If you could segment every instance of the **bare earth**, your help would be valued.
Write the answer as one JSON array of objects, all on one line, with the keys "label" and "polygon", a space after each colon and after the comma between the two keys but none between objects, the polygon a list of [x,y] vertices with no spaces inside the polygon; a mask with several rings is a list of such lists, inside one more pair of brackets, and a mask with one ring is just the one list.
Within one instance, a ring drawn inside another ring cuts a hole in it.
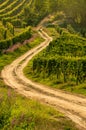
[{"label": "bare earth", "polygon": [[6,84],[13,88],[18,92],[23,95],[30,98],[35,99],[42,102],[50,105],[63,113],[73,121],[79,126],[80,126],[82,130],[86,130],[86,98],[71,94],[60,91],[57,91],[44,86],[34,82],[28,79],[24,76],[23,71],[24,68],[27,64],[32,58],[34,56],[46,47],[52,40],[51,36],[50,38],[41,28],[41,31],[39,31],[39,34],[46,40],[38,46],[31,50],[26,53],[22,56],[17,59],[11,64],[7,66],[3,69],[1,74]]}]

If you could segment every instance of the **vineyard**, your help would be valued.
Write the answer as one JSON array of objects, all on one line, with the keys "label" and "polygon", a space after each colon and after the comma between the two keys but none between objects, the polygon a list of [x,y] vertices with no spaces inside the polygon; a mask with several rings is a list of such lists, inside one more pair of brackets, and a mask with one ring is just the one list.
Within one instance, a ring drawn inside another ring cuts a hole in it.
[{"label": "vineyard", "polygon": [[84,83],[86,83],[86,39],[82,38],[77,35],[72,34],[67,31],[65,31],[57,27],[56,30],[56,31],[60,33],[59,37],[55,39],[55,40],[51,42],[47,48],[35,58],[34,57],[32,68],[33,75],[39,77],[44,78],[42,79],[50,78],[50,80],[53,80],[54,78],[54,82],[56,80],[57,85],[58,83],[62,84],[63,83],[67,83],[71,84],[72,83],[76,85]]},{"label": "vineyard", "polygon": [[[30,26],[26,26],[25,22],[21,21],[19,18],[19,16],[21,16],[23,11],[24,11],[25,6],[28,5],[28,6],[30,5],[32,0],[20,0],[22,1],[18,0],[14,1],[10,0],[6,0],[6,1],[3,0],[0,5],[0,53],[6,52],[4,51],[6,50],[14,45],[19,42],[21,42],[21,43],[25,40],[30,38],[32,34],[31,28]],[[13,19],[14,21],[14,22],[12,21]],[[21,23],[19,22],[20,20],[21,22]],[[8,19],[10,20],[7,20]]]},{"label": "vineyard", "polygon": [[0,130],[79,130],[86,129],[86,73],[86,0],[72,0],[71,2],[68,0],[0,0]]},{"label": "vineyard", "polygon": [[[48,1],[44,2],[46,1],[41,2],[39,0],[38,2],[35,0],[20,0],[22,1],[18,0],[13,1],[11,0],[3,0],[1,1],[0,2],[0,53],[3,54],[8,49],[17,43],[19,42],[23,43],[22,42],[25,40],[30,38],[32,34],[32,33],[31,29],[32,30],[30,26],[34,26],[38,24],[39,21],[47,15],[49,14],[50,10],[47,12],[48,7],[46,5]],[[40,7],[43,5],[43,8]]]},{"label": "vineyard", "polygon": [[[35,25],[35,28],[41,20],[46,17],[51,16],[48,22],[44,24],[45,28],[50,25],[55,31],[52,31],[52,36],[54,36],[54,39],[44,51],[36,57],[33,61],[32,69],[33,71],[33,75],[40,77],[43,79],[49,78],[50,80],[54,80],[54,81],[57,85],[58,83],[62,84],[66,83],[67,84],[71,84],[76,85],[86,83],[86,31],[85,26],[86,21],[85,16],[85,2],[86,1],[82,0],[79,4],[77,0],[76,1],[77,4],[75,4],[74,0],[72,1],[71,6],[68,1],[69,0],[64,0],[63,2],[60,0],[54,0],[56,1],[48,0],[41,0],[43,1],[37,0],[14,0],[16,1],[8,0],[4,0],[0,1],[0,55],[6,54],[8,49],[12,47],[16,45],[17,45],[17,43],[23,44],[24,41],[30,39],[33,33],[32,29]],[[74,12],[70,9],[73,7]],[[79,6],[80,10],[77,10]],[[83,11],[83,16],[82,14]]]}]

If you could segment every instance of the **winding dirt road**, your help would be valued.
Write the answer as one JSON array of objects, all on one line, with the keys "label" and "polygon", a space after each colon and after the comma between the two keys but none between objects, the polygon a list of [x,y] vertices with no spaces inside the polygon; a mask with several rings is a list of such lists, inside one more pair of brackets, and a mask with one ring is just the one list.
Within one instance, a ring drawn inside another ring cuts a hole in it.
[{"label": "winding dirt road", "polygon": [[38,100],[39,101],[43,102],[50,105],[54,107],[58,110],[62,112],[73,121],[77,124],[82,127],[82,130],[86,130],[86,99],[85,97],[81,97],[71,94],[59,91],[54,90],[34,82],[28,79],[24,76],[23,71],[24,68],[27,64],[32,58],[34,56],[46,47],[52,40],[52,38],[47,35],[43,30],[42,30],[38,33],[46,40],[40,44],[40,45],[29,51],[22,56],[17,59],[11,64],[7,66],[3,69],[1,74],[3,79],[4,79],[5,83],[14,89],[18,92],[26,96],[27,97]]}]

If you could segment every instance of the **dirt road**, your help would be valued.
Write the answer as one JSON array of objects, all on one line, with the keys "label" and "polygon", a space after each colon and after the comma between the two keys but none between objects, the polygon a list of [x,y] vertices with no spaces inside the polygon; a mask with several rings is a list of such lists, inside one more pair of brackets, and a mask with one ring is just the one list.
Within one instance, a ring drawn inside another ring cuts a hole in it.
[{"label": "dirt road", "polygon": [[39,101],[43,102],[50,105],[54,107],[58,110],[62,112],[73,121],[77,124],[82,127],[82,130],[86,129],[86,98],[82,97],[81,97],[67,93],[59,91],[54,90],[39,84],[35,83],[32,81],[26,78],[23,73],[23,69],[27,64],[30,59],[46,47],[52,40],[52,38],[47,35],[43,30],[39,31],[40,35],[46,40],[38,46],[31,50],[26,53],[22,56],[17,59],[11,64],[7,66],[3,69],[1,74],[3,79],[4,79],[5,83],[13,88],[18,92],[26,96],[27,97],[38,100]]}]

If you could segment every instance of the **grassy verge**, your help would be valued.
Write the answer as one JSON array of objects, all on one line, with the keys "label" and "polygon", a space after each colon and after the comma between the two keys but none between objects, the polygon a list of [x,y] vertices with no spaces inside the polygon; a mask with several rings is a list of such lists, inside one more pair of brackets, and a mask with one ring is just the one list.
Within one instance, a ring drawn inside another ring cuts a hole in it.
[{"label": "grassy verge", "polygon": [[15,92],[10,88],[9,88],[3,84],[4,83],[0,81],[0,130],[77,130],[77,128],[75,128],[75,124],[73,123],[62,114],[53,109],[52,108],[39,103],[36,101],[31,100],[24,97],[20,95]]}]

